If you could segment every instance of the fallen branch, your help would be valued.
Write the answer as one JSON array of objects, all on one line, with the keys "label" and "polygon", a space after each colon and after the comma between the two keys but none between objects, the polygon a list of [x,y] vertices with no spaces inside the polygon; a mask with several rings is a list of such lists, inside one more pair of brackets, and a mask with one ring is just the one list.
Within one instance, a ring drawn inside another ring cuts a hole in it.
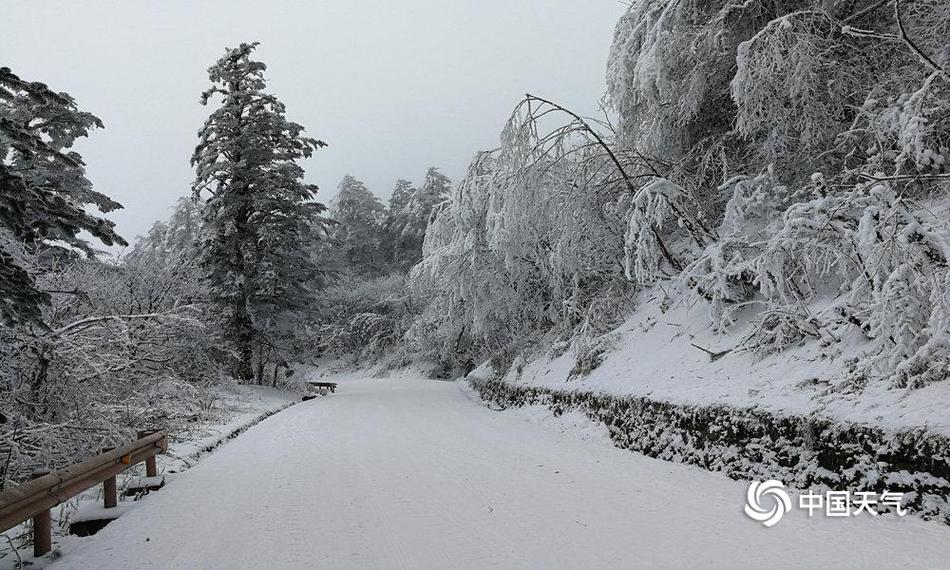
[{"label": "fallen branch", "polygon": [[714,352],[709,350],[694,343],[690,343],[691,346],[700,350],[708,354],[711,362],[715,362],[717,360],[730,353],[734,349],[728,349],[724,351],[718,352]]}]

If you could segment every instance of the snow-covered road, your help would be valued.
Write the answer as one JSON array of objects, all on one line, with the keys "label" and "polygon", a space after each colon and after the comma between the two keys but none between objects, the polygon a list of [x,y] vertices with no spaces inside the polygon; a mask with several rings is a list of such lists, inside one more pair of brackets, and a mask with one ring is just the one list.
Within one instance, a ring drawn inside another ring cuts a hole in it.
[{"label": "snow-covered road", "polygon": [[650,459],[613,448],[597,437],[585,442],[572,429],[563,432],[531,411],[496,412],[483,406],[457,384],[434,380],[362,380],[342,381],[338,393],[301,404],[268,419],[213,454],[94,537],[72,544],[55,569],[161,568],[203,569],[298,568],[526,568],[789,567],[946,567],[950,562],[950,528],[907,518],[874,519],[867,515],[843,519],[809,518],[795,509],[773,528],[766,528],[742,514],[746,485],[699,469]]}]

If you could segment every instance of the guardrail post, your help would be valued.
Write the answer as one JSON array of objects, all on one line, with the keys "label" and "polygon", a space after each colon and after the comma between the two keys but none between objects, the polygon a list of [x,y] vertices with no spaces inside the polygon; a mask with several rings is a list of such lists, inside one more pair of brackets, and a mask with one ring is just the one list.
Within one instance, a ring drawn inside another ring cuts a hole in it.
[{"label": "guardrail post", "polygon": [[146,468],[146,477],[157,477],[157,465],[155,456],[151,456],[145,460]]},{"label": "guardrail post", "polygon": [[[145,459],[146,471],[146,477],[155,477],[158,475],[157,470],[157,465],[156,458],[154,455],[149,457]],[[158,430],[145,430],[138,432],[138,438],[140,439],[152,434]]]},{"label": "guardrail post", "polygon": [[[51,551],[52,547],[51,526],[51,516],[48,509],[32,517],[33,531],[34,557],[40,557]],[[48,470],[38,470],[33,473],[31,478],[34,479],[44,476],[50,473]]]},{"label": "guardrail post", "polygon": [[[117,507],[117,483],[116,476],[113,475],[103,481],[103,494],[104,508],[108,509]],[[113,450],[114,446],[101,449],[103,453]]]}]

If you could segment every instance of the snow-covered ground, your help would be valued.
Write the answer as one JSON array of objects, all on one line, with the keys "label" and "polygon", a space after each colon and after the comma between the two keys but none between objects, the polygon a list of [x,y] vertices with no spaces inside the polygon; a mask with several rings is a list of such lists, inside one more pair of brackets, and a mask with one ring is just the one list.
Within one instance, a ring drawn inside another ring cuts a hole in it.
[{"label": "snow-covered ground", "polygon": [[[187,434],[176,434],[171,437],[168,451],[156,457],[159,475],[168,483],[194,465],[206,454],[261,420],[290,406],[300,400],[296,393],[264,386],[244,385],[229,385],[217,388],[217,400],[209,415],[216,419],[197,426]],[[54,545],[66,550],[81,543],[82,539],[64,534],[68,523],[82,520],[121,517],[148,501],[153,495],[147,495],[136,500],[121,495],[118,508],[107,510],[102,507],[101,486],[96,486],[53,509]],[[7,543],[0,543],[0,570],[17,568],[20,562]],[[129,481],[144,476],[144,463],[131,468],[117,477],[120,496]],[[20,556],[35,568],[44,566],[49,558],[31,559],[30,548],[20,548]],[[24,524],[7,531],[6,536],[15,537],[28,532]]]},{"label": "snow-covered ground", "polygon": [[[604,361],[587,375],[570,375],[577,358],[572,350],[542,355],[509,371],[504,381],[567,390],[601,391],[617,395],[630,395],[681,404],[723,404],[742,408],[755,407],[781,415],[801,415],[818,414],[834,419],[867,424],[884,429],[925,428],[950,436],[950,383],[940,382],[912,390],[894,389],[884,381],[871,381],[859,391],[839,389],[846,360],[859,354],[863,347],[854,333],[831,347],[821,347],[817,341],[810,341],[762,359],[740,348],[740,341],[749,332],[752,313],[740,314],[737,324],[721,333],[711,329],[708,304],[692,295],[677,291],[668,297],[660,288],[645,291],[638,308],[617,330],[606,336]],[[492,373],[487,364],[472,374],[487,376]],[[713,360],[706,351],[714,353],[728,352]]]},{"label": "snow-covered ground", "polygon": [[945,567],[950,555],[950,527],[909,518],[858,516],[845,519],[809,517],[795,508],[775,527],[766,528],[742,514],[747,485],[699,469],[655,460],[614,448],[600,428],[573,414],[554,418],[538,407],[498,412],[486,407],[462,384],[410,378],[370,379],[355,374],[332,377],[341,384],[336,394],[302,403],[265,420],[209,456],[94,537],[69,541],[54,569],[167,568],[564,568],[751,567]]},{"label": "snow-covered ground", "polygon": [[161,473],[178,472],[191,467],[206,453],[214,449],[231,438],[236,436],[265,417],[269,416],[299,401],[299,396],[295,393],[265,386],[247,385],[232,385],[219,389],[220,400],[217,404],[226,420],[202,426],[187,438],[171,442],[167,453],[158,457],[158,465]]}]

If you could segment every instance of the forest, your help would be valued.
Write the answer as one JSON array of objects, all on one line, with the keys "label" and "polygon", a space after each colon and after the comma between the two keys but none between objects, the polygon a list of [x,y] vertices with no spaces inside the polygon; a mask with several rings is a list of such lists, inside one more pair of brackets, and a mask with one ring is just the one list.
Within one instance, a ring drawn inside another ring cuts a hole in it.
[{"label": "forest", "polygon": [[[123,206],[94,188],[73,145],[104,127],[102,121],[69,95],[70,85],[46,85],[26,69],[0,68],[0,489],[24,480],[36,466],[64,466],[156,423],[184,432],[208,416],[219,386],[234,382],[286,386],[298,382],[297,366],[327,359],[386,371],[417,365],[433,378],[454,379],[486,365],[500,378],[515,366],[553,351],[572,354],[577,376],[591,372],[613,348],[611,333],[646,303],[700,302],[709,309],[705,328],[727,336],[740,323],[750,323],[731,349],[763,358],[813,342],[846,363],[837,389],[859,395],[870,386],[909,393],[950,377],[950,3],[941,0],[749,1],[678,2],[635,0],[617,22],[606,67],[601,116],[583,116],[543,93],[526,94],[499,123],[498,147],[476,152],[464,177],[452,181],[435,167],[405,176],[422,176],[420,185],[400,178],[385,204],[354,173],[340,180],[336,196],[325,205],[299,163],[333,142],[315,139],[267,86],[266,65],[255,58],[255,42],[228,48],[208,70],[208,87],[199,97],[209,111],[190,158],[195,177],[170,217],[136,240],[118,235],[107,215]],[[127,245],[116,260],[98,249]]]}]

